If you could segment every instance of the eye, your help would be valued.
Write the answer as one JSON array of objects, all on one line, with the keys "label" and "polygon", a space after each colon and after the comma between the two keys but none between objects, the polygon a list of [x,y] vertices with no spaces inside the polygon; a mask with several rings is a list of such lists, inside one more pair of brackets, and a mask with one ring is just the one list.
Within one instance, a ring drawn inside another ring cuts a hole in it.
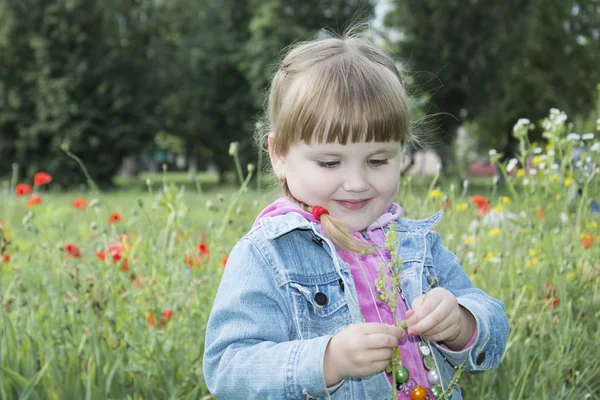
[{"label": "eye", "polygon": [[388,160],[386,159],[373,159],[368,161],[371,166],[379,166],[383,165],[388,164]]},{"label": "eye", "polygon": [[316,161],[316,162],[319,167],[326,168],[333,168],[339,165],[341,163],[338,161]]}]

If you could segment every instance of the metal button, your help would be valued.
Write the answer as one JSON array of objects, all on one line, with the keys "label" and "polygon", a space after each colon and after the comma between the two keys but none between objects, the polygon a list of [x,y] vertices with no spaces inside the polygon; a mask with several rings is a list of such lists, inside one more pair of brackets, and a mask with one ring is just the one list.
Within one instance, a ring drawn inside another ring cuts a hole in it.
[{"label": "metal button", "polygon": [[479,365],[483,364],[484,361],[486,357],[485,352],[481,352],[477,357],[476,360],[476,364]]},{"label": "metal button", "polygon": [[344,283],[342,278],[341,277],[338,281],[338,284],[340,288],[342,291],[343,293],[345,290]]},{"label": "metal button", "polygon": [[323,306],[327,303],[328,300],[326,295],[325,294],[321,292],[317,292],[315,295],[314,299],[317,305],[322,307]]}]

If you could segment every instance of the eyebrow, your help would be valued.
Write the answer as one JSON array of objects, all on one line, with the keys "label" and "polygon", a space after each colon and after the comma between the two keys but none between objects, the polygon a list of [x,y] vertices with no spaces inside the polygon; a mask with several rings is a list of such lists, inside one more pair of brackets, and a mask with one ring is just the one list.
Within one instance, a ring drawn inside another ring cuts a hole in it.
[{"label": "eyebrow", "polygon": [[[368,153],[367,157],[370,157],[377,154],[381,154],[388,155],[396,154],[401,150],[399,149],[380,148]],[[325,151],[323,152],[319,152],[315,153],[315,156],[328,156],[339,157],[343,155],[340,153],[335,152],[331,151]]]}]

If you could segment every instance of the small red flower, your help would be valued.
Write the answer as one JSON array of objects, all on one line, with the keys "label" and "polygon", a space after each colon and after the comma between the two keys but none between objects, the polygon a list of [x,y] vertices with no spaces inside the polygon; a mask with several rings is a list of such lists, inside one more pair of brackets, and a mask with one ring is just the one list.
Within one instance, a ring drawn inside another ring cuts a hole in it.
[{"label": "small red flower", "polygon": [[151,312],[148,312],[147,315],[148,322],[149,326],[154,326],[155,322],[154,323],[154,318]]},{"label": "small red flower", "polygon": [[20,183],[22,184],[17,184],[15,191],[18,197],[19,196],[26,196],[32,193],[33,189],[31,185]]},{"label": "small red flower", "polygon": [[86,200],[82,198],[77,198],[72,201],[72,206],[80,210],[84,210],[87,208],[88,204]]},{"label": "small red flower", "polygon": [[52,176],[49,174],[45,172],[39,172],[35,174],[34,179],[34,185],[37,187],[48,184],[53,181],[52,180]]},{"label": "small red flower", "polygon": [[105,261],[106,255],[107,254],[103,251],[98,251],[100,252],[95,252],[95,256],[101,261]]},{"label": "small red flower", "polygon": [[596,237],[595,236],[588,233],[584,233],[581,238],[581,241],[584,248],[587,249],[591,248],[591,247],[595,241]]},{"label": "small red flower", "polygon": [[169,322],[172,318],[173,312],[171,309],[165,309],[161,315],[161,321],[160,326],[164,327],[168,321]]},{"label": "small red flower", "polygon": [[228,255],[226,255],[221,258],[221,264],[222,268],[225,268],[228,260]]},{"label": "small red flower", "polygon": [[108,219],[108,223],[111,224],[117,223],[121,221],[122,221],[122,216],[118,213],[112,213]]},{"label": "small red flower", "polygon": [[189,254],[185,254],[184,256],[184,260],[187,265],[191,268],[195,267],[194,266],[194,260]]},{"label": "small red flower", "polygon": [[7,263],[9,262],[11,257],[10,256],[8,253],[4,253],[3,255],[2,253],[2,259],[3,263]]},{"label": "small red flower", "polygon": [[121,260],[122,256],[123,248],[123,244],[120,242],[115,242],[110,244],[106,251],[112,258],[114,263],[118,263]]},{"label": "small red flower", "polygon": [[537,210],[537,214],[536,215],[539,220],[543,220],[544,218],[544,210],[545,209],[541,208]]},{"label": "small red flower", "polygon": [[27,203],[27,208],[30,209],[37,205],[41,204],[42,202],[42,196],[40,195],[32,195],[29,199]]},{"label": "small red flower", "polygon": [[129,267],[128,260],[126,257],[121,264],[121,269],[123,272],[127,272],[129,271]]},{"label": "small red flower", "polygon": [[197,246],[197,248],[201,254],[208,254],[209,251],[207,245],[204,243],[199,243]]},{"label": "small red flower", "polygon": [[486,197],[482,195],[474,195],[472,198],[472,203],[478,207],[480,212],[480,216],[485,216],[489,210],[490,205]]},{"label": "small red flower", "polygon": [[68,257],[76,258],[80,258],[81,256],[81,251],[79,247],[75,244],[71,243],[68,243],[64,245],[65,252]]}]

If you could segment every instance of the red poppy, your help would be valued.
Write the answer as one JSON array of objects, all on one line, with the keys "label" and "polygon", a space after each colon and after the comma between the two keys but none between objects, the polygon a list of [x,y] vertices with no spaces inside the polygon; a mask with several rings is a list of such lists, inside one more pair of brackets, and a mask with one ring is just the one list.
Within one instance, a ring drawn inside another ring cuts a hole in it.
[{"label": "red poppy", "polygon": [[49,174],[45,172],[39,172],[35,174],[34,179],[34,185],[37,187],[48,184],[53,181],[52,180],[52,176]]},{"label": "red poppy", "polygon": [[208,254],[208,248],[206,244],[204,243],[199,243],[197,246],[197,248],[201,254]]},{"label": "red poppy", "polygon": [[64,245],[65,252],[68,257],[76,258],[80,258],[81,256],[81,251],[79,247],[75,244],[71,243],[68,243]]},{"label": "red poppy", "polygon": [[588,234],[590,233],[586,233],[582,235],[582,237],[581,241],[584,248],[587,249],[591,248],[596,238],[595,236]]},{"label": "red poppy", "polygon": [[105,261],[106,253],[103,251],[98,251],[100,252],[96,252],[95,255],[100,261]]},{"label": "red poppy", "polygon": [[184,256],[184,260],[187,265],[191,268],[193,268],[195,263],[194,264],[194,260],[189,254],[185,254]]},{"label": "red poppy", "polygon": [[41,204],[42,202],[42,196],[40,195],[32,195],[29,199],[27,203],[27,208],[30,209],[37,205]]},{"label": "red poppy", "polygon": [[544,218],[544,210],[545,209],[541,208],[537,210],[537,214],[536,215],[539,220],[543,220]]},{"label": "red poppy", "polygon": [[72,201],[72,206],[80,210],[84,210],[87,208],[88,204],[86,200],[82,198],[77,198]]},{"label": "red poppy", "polygon": [[154,318],[151,312],[148,312],[147,315],[148,323],[150,326],[154,326]]},{"label": "red poppy", "polygon": [[108,223],[111,224],[113,224],[122,221],[122,216],[118,213],[112,213],[110,217],[108,219]]},{"label": "red poppy", "polygon": [[108,248],[106,249],[106,253],[107,253],[111,256],[114,263],[118,263],[121,260],[122,256],[123,248],[123,244],[120,242],[115,242],[111,244],[110,244]]},{"label": "red poppy", "polygon": [[2,259],[3,263],[7,263],[9,262],[11,257],[10,256],[8,253],[4,253],[3,255],[2,253]]},{"label": "red poppy", "polygon": [[486,215],[489,210],[490,205],[486,197],[482,195],[474,195],[472,198],[472,203],[478,207],[481,215],[483,216]]},{"label": "red poppy", "polygon": [[160,326],[164,327],[168,321],[169,322],[172,318],[173,312],[171,309],[165,309],[161,315],[161,322]]},{"label": "red poppy", "polygon": [[26,196],[32,193],[33,189],[31,185],[20,183],[22,184],[17,184],[15,191],[18,197],[19,196]]},{"label": "red poppy", "polygon": [[128,260],[126,257],[121,264],[121,267],[120,267],[123,272],[127,272],[129,271],[129,267]]}]

